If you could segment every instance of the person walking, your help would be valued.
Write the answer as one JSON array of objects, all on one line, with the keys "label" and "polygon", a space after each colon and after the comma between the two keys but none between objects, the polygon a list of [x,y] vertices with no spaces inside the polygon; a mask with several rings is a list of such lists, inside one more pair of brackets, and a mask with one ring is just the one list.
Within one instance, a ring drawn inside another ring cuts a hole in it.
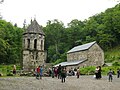
[{"label": "person walking", "polygon": [[110,68],[110,72],[109,70],[108,75],[109,82],[112,82],[113,78],[113,72]]}]

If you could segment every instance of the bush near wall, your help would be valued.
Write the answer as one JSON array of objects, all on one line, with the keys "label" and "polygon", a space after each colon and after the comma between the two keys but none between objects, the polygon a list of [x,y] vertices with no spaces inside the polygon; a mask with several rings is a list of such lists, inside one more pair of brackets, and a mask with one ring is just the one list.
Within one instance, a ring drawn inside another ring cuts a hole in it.
[{"label": "bush near wall", "polygon": [[[9,65],[0,65],[0,73],[4,75],[2,76],[12,76],[12,72],[11,72],[13,69],[13,64]],[[16,65],[16,69],[19,70],[20,70],[20,65]]]},{"label": "bush near wall", "polygon": [[[95,68],[97,67],[92,66],[88,67],[80,68],[80,74],[83,75],[94,75],[95,73]],[[107,75],[107,74],[111,68],[116,76],[117,73],[117,69],[120,69],[120,66],[108,66],[100,68],[102,69],[102,73],[101,71],[102,75]]]}]

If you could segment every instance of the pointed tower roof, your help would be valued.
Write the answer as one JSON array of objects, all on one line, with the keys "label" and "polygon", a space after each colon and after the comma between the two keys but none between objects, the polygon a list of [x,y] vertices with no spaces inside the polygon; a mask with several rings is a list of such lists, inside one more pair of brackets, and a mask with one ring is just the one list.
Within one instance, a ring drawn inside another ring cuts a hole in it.
[{"label": "pointed tower roof", "polygon": [[33,33],[33,34],[37,33],[40,34],[45,35],[42,29],[35,19],[33,20],[35,21],[31,21],[31,23],[26,30],[24,34],[29,33]]}]

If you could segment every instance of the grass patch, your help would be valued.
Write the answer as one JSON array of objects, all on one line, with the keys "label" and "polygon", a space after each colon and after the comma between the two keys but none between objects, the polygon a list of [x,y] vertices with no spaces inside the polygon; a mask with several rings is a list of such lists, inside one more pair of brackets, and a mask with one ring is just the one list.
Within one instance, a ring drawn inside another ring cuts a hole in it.
[{"label": "grass patch", "polygon": [[[94,75],[95,71],[96,66],[95,68],[95,66],[92,66],[88,67],[80,68],[80,74],[83,75]],[[117,69],[120,68],[120,66],[106,66],[108,67],[103,67],[101,68],[102,72],[101,71],[102,75],[107,75],[107,74],[111,68],[113,72],[114,70],[114,74],[117,74]]]},{"label": "grass patch", "polygon": [[[13,69],[13,64],[9,65],[0,65],[0,73],[4,75],[2,76],[12,75],[12,72],[11,72]],[[20,65],[16,65],[16,69],[19,70],[20,70]]]},{"label": "grass patch", "polygon": [[120,46],[114,48],[107,50],[109,51],[105,51],[105,62],[109,62],[120,61]]}]

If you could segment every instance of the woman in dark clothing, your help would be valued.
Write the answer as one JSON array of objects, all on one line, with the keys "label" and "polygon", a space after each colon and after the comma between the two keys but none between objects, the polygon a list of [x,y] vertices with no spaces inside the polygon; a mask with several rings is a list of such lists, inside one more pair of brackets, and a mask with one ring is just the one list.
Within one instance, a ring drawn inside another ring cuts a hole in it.
[{"label": "woman in dark clothing", "polygon": [[119,78],[120,76],[120,69],[117,69],[117,78]]},{"label": "woman in dark clothing", "polygon": [[96,67],[95,72],[96,79],[100,78],[99,77],[98,71],[99,69],[100,68]]},{"label": "woman in dark clothing", "polygon": [[102,78],[101,73],[101,66],[98,66],[99,70],[98,71],[98,79],[101,79]]},{"label": "woman in dark clothing", "polygon": [[66,69],[63,67],[61,70],[61,77],[62,83],[65,82],[66,74]]},{"label": "woman in dark clothing", "polygon": [[61,79],[61,64],[60,66],[59,64],[57,72],[58,70],[57,74],[58,72],[58,79]]}]

